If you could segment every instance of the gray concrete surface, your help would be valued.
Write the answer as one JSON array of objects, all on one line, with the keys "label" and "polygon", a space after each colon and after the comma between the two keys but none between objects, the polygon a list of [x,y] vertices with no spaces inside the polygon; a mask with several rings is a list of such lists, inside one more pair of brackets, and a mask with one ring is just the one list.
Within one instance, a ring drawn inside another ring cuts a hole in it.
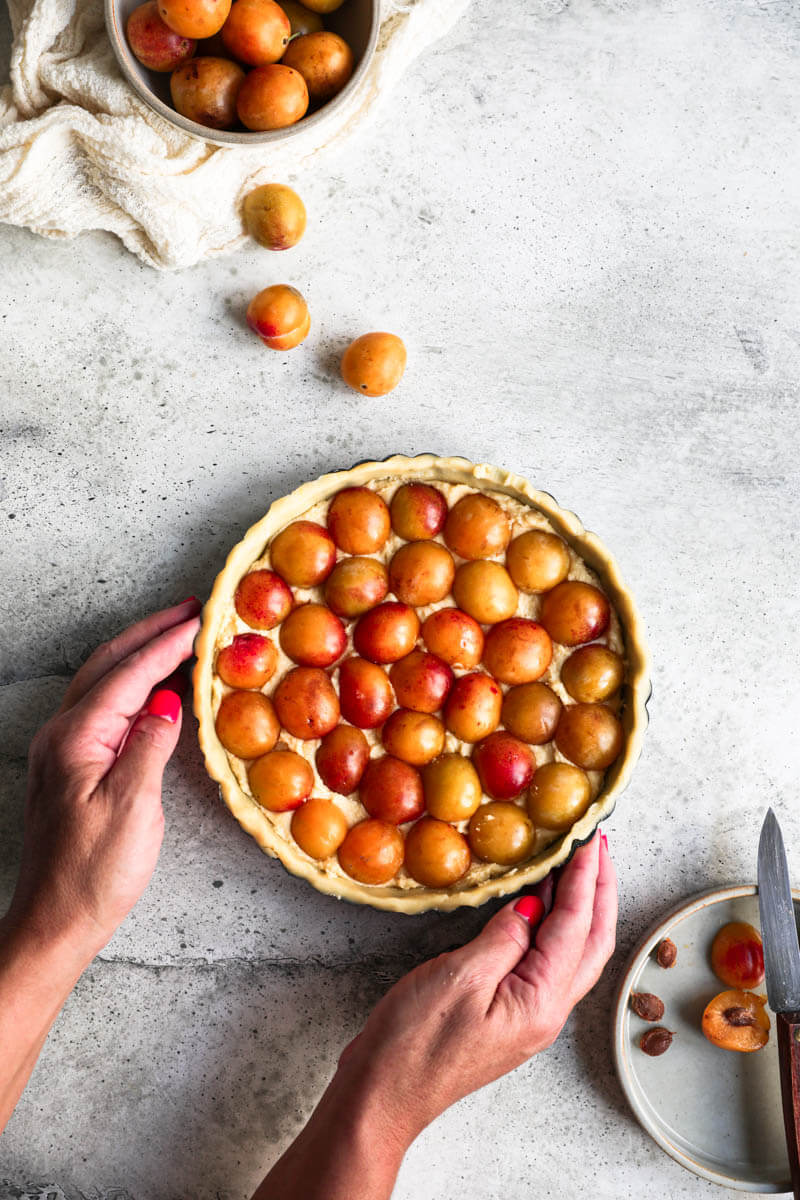
[{"label": "gray concrete surface", "polygon": [[[798,633],[798,236],[797,111],[800,17],[792,0],[714,0],[475,3],[465,21],[409,73],[372,127],[297,183],[309,207],[309,232],[299,248],[277,258],[255,248],[182,274],[152,274],[105,235],[56,244],[10,228],[0,229],[0,384],[3,430],[0,706],[3,732],[0,901],[10,894],[18,851],[26,740],[91,646],[143,612],[208,588],[228,549],[273,498],[323,471],[369,456],[436,449],[508,465],[557,495],[615,548],[648,622],[656,666],[652,721],[643,762],[607,830],[622,882],[619,950],[610,971],[551,1051],[444,1115],[411,1150],[396,1188],[396,1200],[658,1197],[679,1200],[722,1194],[668,1160],[631,1118],[610,1065],[607,1024],[613,988],[630,947],[653,918],[683,895],[720,883],[754,879],[756,836],[766,802],[777,805],[800,881]],[[188,725],[167,779],[167,840],[151,889],[70,998],[0,1148],[0,1197],[241,1200],[310,1110],[342,1046],[380,992],[412,963],[473,933],[484,914],[400,918],[348,907],[318,895],[263,856],[219,806]],[[401,332],[410,350],[404,384],[386,400],[364,401],[337,383],[332,364],[351,336],[377,326]],[[300,286],[312,306],[313,330],[302,350],[274,355],[243,327],[243,311],[254,290],[284,280]]]}]

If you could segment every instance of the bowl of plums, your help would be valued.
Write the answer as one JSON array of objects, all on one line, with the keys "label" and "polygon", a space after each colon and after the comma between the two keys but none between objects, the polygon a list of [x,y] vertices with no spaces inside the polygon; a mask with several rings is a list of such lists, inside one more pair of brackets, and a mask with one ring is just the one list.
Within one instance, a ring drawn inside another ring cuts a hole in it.
[{"label": "bowl of plums", "polygon": [[219,145],[259,144],[292,136],[331,115],[360,86],[374,52],[379,28],[379,0],[263,0],[105,0],[106,25],[114,53],[129,84],[158,114],[185,132]]}]

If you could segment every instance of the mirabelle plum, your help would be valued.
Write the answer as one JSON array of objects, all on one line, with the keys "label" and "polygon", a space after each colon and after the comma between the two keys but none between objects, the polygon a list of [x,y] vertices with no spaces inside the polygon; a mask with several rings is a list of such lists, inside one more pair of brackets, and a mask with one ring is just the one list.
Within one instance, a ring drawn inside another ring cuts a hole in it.
[{"label": "mirabelle plum", "polygon": [[423,624],[422,636],[429,651],[450,665],[470,669],[478,665],[482,657],[484,645],[484,633],[475,619],[454,606],[440,609],[429,615]]},{"label": "mirabelle plum", "polygon": [[389,588],[388,573],[383,563],[372,557],[346,557],[337,563],[325,584],[325,599],[330,608],[341,617],[354,618],[373,608],[386,598]]},{"label": "mirabelle plum", "polygon": [[404,342],[395,335],[384,332],[374,332],[363,335],[352,342],[343,353],[340,367],[343,380],[349,387],[363,395],[373,397],[385,395],[397,386],[405,370],[407,356]]},{"label": "mirabelle plum", "polygon": [[280,724],[293,736],[302,739],[318,739],[330,732],[338,723],[340,715],[339,699],[328,675],[322,669],[309,667],[297,667],[292,669],[281,679],[273,694],[273,701]]},{"label": "mirabelle plum", "polygon": [[[281,351],[292,349],[303,341],[310,329],[310,316],[306,302],[300,292],[288,285],[274,285],[260,291],[250,302],[246,316],[247,324],[270,349]],[[259,70],[266,70],[270,68],[258,68],[248,74],[247,81]]]},{"label": "mirabelle plum", "polygon": [[364,884],[375,885],[388,883],[397,873],[403,863],[404,853],[404,840],[402,832],[394,825],[378,819],[367,819],[351,827],[338,851],[338,860],[343,871],[352,878]]},{"label": "mirabelle plum", "polygon": [[351,724],[363,729],[378,727],[387,719],[395,706],[393,686],[383,668],[360,657],[354,656],[345,660],[339,669],[339,688],[342,714]]},{"label": "mirabelle plum", "polygon": [[448,510],[447,501],[442,493],[436,488],[427,484],[414,482],[401,485],[393,495],[390,505],[391,523],[396,534],[407,541],[426,540],[434,537],[442,531]]},{"label": "mirabelle plum", "polygon": [[504,801],[493,801],[480,806],[470,820],[468,831],[469,843],[473,853],[481,860],[506,865],[514,865],[529,857],[534,849],[535,831],[533,824],[522,809],[512,802]]},{"label": "mirabelle plum", "polygon": [[[294,190],[283,184],[265,184],[251,190],[245,198],[243,208],[244,221],[249,235],[262,246],[273,251],[281,251],[294,246],[302,237],[306,227],[306,211],[302,200]],[[302,525],[311,525],[311,522],[296,522]]]},{"label": "mirabelle plum", "polygon": [[729,987],[750,989],[762,983],[765,974],[763,948],[760,934],[752,925],[744,922],[732,922],[725,925],[717,932],[711,947],[711,965],[714,972]]},{"label": "mirabelle plum", "polygon": [[327,518],[328,529],[337,546],[348,555],[366,555],[374,553],[382,549],[391,531],[391,524],[389,511],[383,499],[375,492],[364,486],[356,486],[343,489],[334,496],[329,507]]},{"label": "mirabelle plum", "polygon": [[493,731],[499,725],[503,696],[499,684],[488,675],[477,672],[457,678],[444,707],[444,721],[447,729],[460,740],[467,742],[476,742]]},{"label": "mirabelle plum", "polygon": [[354,630],[353,639],[354,648],[359,654],[375,663],[387,663],[394,662],[408,655],[414,648],[419,633],[420,623],[415,610],[406,604],[391,601],[379,605],[360,618]]},{"label": "mirabelle plum", "polygon": [[494,624],[512,617],[516,610],[519,597],[517,589],[505,568],[497,562],[480,560],[462,563],[456,571],[452,589],[457,605],[482,624]]},{"label": "mirabelle plum", "polygon": [[306,588],[318,585],[327,579],[336,562],[336,546],[326,529],[317,523],[301,520],[289,525],[276,535],[270,546],[270,558],[275,571],[290,585]]},{"label": "mirabelle plum", "polygon": [[389,674],[399,706],[424,713],[434,713],[442,707],[453,684],[454,678],[451,668],[434,655],[420,650],[415,650],[391,666]]},{"label": "mirabelle plum", "polygon": [[483,660],[488,672],[501,682],[512,684],[522,684],[539,679],[550,665],[552,654],[552,642],[544,628],[536,622],[526,618],[514,617],[494,625],[486,637]]},{"label": "mirabelle plum", "polygon": [[568,693],[577,701],[588,703],[606,700],[617,692],[622,683],[624,674],[624,665],[621,657],[605,646],[597,644],[583,646],[573,652],[561,667],[561,680]]},{"label": "mirabelle plum", "polygon": [[707,1006],[703,1014],[701,1027],[703,1033],[709,1041],[723,1049],[741,1052],[752,1052],[762,1048],[769,1040],[770,1019],[765,1007],[767,998],[745,990],[733,989],[718,994]]},{"label": "mirabelle plum", "polygon": [[449,823],[430,817],[424,817],[412,826],[406,837],[405,856],[405,868],[414,880],[428,888],[447,888],[458,882],[467,872],[471,863],[471,854],[468,840]]},{"label": "mirabelle plum", "polygon": [[271,750],[277,741],[279,730],[279,723],[272,702],[260,692],[246,691],[232,691],[224,696],[217,713],[215,725],[217,736],[225,749],[239,758],[254,759]]},{"label": "mirabelle plum", "polygon": [[623,729],[616,716],[606,706],[589,704],[573,704],[563,709],[555,735],[555,743],[560,752],[572,762],[586,770],[603,770],[613,763],[621,751],[623,743]]},{"label": "mirabelle plum", "polygon": [[445,731],[441,721],[429,714],[401,708],[396,710],[384,724],[381,735],[383,744],[388,754],[416,766],[428,763],[441,753],[444,745]]},{"label": "mirabelle plum", "polygon": [[442,755],[423,768],[422,775],[426,807],[430,815],[441,820],[455,823],[468,820],[480,805],[482,798],[482,788],[477,772],[469,759],[457,753],[448,753]]},{"label": "mirabelle plum", "polygon": [[174,107],[185,118],[207,127],[217,129],[231,129],[236,122],[238,96],[245,79],[245,74],[238,65],[222,58],[208,56],[193,58],[176,68],[170,76],[170,93]]},{"label": "mirabelle plum", "polygon": [[449,511],[444,528],[444,539],[449,548],[460,557],[471,560],[485,559],[501,554],[507,546],[511,536],[511,522],[497,501],[481,493],[475,492],[463,496]]},{"label": "mirabelle plum", "polygon": [[540,745],[553,739],[562,710],[562,704],[559,698],[546,684],[539,682],[532,682],[510,688],[503,699],[501,716],[502,722],[511,733],[529,744]]},{"label": "mirabelle plum", "polygon": [[126,35],[132,52],[139,62],[147,68],[160,73],[172,71],[193,57],[197,47],[196,39],[185,37],[177,33],[166,24],[159,14],[157,0],[148,0],[134,9],[128,18],[126,26]]},{"label": "mirabelle plum", "polygon": [[591,801],[591,784],[585,773],[575,765],[559,762],[541,764],[536,771],[528,793],[527,804],[528,813],[537,827],[558,831],[568,830],[585,812]]},{"label": "mirabelle plum", "polygon": [[302,756],[291,750],[275,749],[260,757],[252,764],[248,773],[249,784],[254,797],[261,806],[269,811],[282,812],[298,808],[310,794],[314,779],[312,768]]},{"label": "mirabelle plum", "polygon": [[345,0],[305,0],[305,7],[316,13],[323,14],[328,14],[338,9]]},{"label": "mirabelle plum", "polygon": [[506,564],[512,578],[519,589],[528,592],[541,592],[550,590],[567,577],[570,565],[569,553],[566,544],[554,534],[539,530],[528,530],[513,539],[507,549]]},{"label": "mirabelle plum", "polygon": [[235,592],[234,602],[237,613],[252,628],[263,630],[271,629],[282,621],[293,608],[293,594],[282,578],[274,572],[266,569],[259,569],[250,572],[242,577]]},{"label": "mirabelle plum", "polygon": [[277,667],[277,652],[270,639],[258,634],[239,634],[227,645],[220,650],[217,656],[215,668],[220,678],[231,687],[243,689],[261,688],[273,675]]},{"label": "mirabelle plum", "polygon": [[291,37],[291,24],[283,9],[273,0],[233,0],[230,11],[221,31],[222,40],[230,54],[236,59],[251,66],[260,66],[276,62],[282,57]]},{"label": "mirabelle plum", "polygon": [[288,127],[301,119],[306,113],[309,102],[308,90],[301,74],[280,63],[276,63],[254,68],[248,74],[239,92],[237,107],[239,118],[246,128],[252,131],[264,131]]},{"label": "mirabelle plum", "polygon": [[398,825],[415,820],[424,813],[424,797],[421,778],[418,771],[411,765],[390,755],[386,755],[368,761],[359,786],[359,799],[370,816]]},{"label": "mirabelle plum", "polygon": [[578,580],[565,580],[544,595],[539,620],[554,641],[567,646],[572,646],[592,641],[605,631],[610,622],[610,605],[604,594],[593,585]]},{"label": "mirabelle plum", "polygon": [[344,814],[333,801],[325,798],[311,797],[294,811],[291,821],[291,833],[300,848],[311,857],[318,860],[324,860],[332,856],[340,846],[346,835],[348,826]]},{"label": "mirabelle plum", "polygon": [[183,37],[198,39],[211,37],[220,30],[226,19],[231,5],[231,0],[159,0],[158,9],[161,18],[170,28]]},{"label": "mirabelle plum", "polygon": [[321,16],[313,12],[308,8],[295,0],[282,0],[281,5],[291,23],[292,36],[302,35],[320,31],[325,27]]},{"label": "mirabelle plum", "polygon": [[315,757],[316,765],[321,779],[330,790],[343,795],[349,795],[356,790],[369,758],[369,746],[362,731],[349,725],[341,724],[323,737]]},{"label": "mirabelle plum", "polygon": [[535,762],[532,752],[526,744],[505,731],[496,731],[479,742],[473,750],[472,759],[478,773],[484,792],[496,800],[512,799],[517,796],[529,785],[534,774]]},{"label": "mirabelle plum", "polygon": [[390,587],[399,600],[412,605],[421,607],[440,601],[448,595],[453,582],[455,567],[452,557],[445,547],[434,541],[424,540],[404,544],[395,553],[389,565]]},{"label": "mirabelle plum", "polygon": [[354,63],[352,50],[345,40],[337,34],[329,31],[322,31],[293,37],[283,56],[284,64],[298,71],[305,79],[311,102],[317,104],[324,103],[340,92],[352,75]]},{"label": "mirabelle plum", "polygon": [[307,603],[294,608],[281,624],[279,637],[281,646],[285,654],[299,665],[320,668],[330,667],[344,653],[347,643],[347,636],[341,620],[326,605]]}]

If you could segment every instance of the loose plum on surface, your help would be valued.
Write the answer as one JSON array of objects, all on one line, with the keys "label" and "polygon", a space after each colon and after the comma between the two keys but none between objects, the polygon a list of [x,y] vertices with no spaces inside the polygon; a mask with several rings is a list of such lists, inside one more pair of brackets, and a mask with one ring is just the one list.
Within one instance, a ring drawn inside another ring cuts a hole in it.
[{"label": "loose plum on surface", "polygon": [[234,0],[221,31],[222,40],[230,54],[239,61],[252,66],[260,66],[276,62],[282,57],[291,37],[291,24],[283,9],[273,0]]},{"label": "loose plum on surface", "polygon": [[454,607],[441,608],[428,616],[422,628],[422,636],[428,650],[450,665],[470,669],[480,664],[484,646],[484,635],[480,625],[474,618]]},{"label": "loose plum on surface", "polygon": [[554,641],[563,645],[572,646],[589,642],[600,636],[608,628],[610,617],[610,605],[604,594],[595,585],[575,580],[565,580],[543,596],[539,620]]},{"label": "loose plum on surface", "polygon": [[312,768],[302,756],[291,750],[275,749],[260,757],[251,765],[248,775],[251,790],[258,803],[269,811],[278,812],[289,811],[298,807],[311,794],[314,778]]},{"label": "loose plum on surface", "polygon": [[[246,316],[247,324],[270,349],[282,351],[293,348],[303,341],[310,329],[310,316],[306,302],[300,292],[288,285],[274,285],[260,291],[249,303]],[[247,79],[251,78],[257,71],[252,71]],[[255,70],[266,70],[269,68],[258,68]]]},{"label": "loose plum on surface", "polygon": [[484,673],[476,672],[462,676],[455,681],[444,708],[444,721],[447,729],[457,738],[466,742],[476,742],[495,730],[500,721],[503,697],[499,683]]},{"label": "loose plum on surface", "polygon": [[[243,208],[244,221],[248,232],[253,239],[266,248],[275,251],[281,251],[293,247],[302,237],[306,227],[306,211],[302,200],[294,190],[282,184],[267,184],[254,188],[245,198]],[[309,522],[297,522],[297,524],[312,524]]]},{"label": "loose plum on surface", "polygon": [[565,543],[553,533],[537,530],[528,530],[519,535],[510,542],[506,555],[506,565],[517,587],[526,592],[541,592],[550,590],[567,577],[570,564],[569,552]]},{"label": "loose plum on surface", "polygon": [[560,762],[551,762],[540,765],[536,771],[528,793],[527,804],[528,813],[536,826],[557,831],[567,830],[586,812],[591,801],[591,784],[584,771],[574,765]]},{"label": "loose plum on surface", "polygon": [[272,677],[277,667],[278,657],[274,644],[267,637],[257,634],[239,634],[227,645],[219,651],[215,665],[217,673],[223,681],[233,688],[245,689],[260,688]]},{"label": "loose plum on surface", "polygon": [[275,63],[254,68],[247,76],[239,92],[237,107],[239,118],[246,128],[252,131],[266,131],[283,128],[293,125],[305,115],[309,101],[308,91],[303,77],[296,71],[279,63]]},{"label": "loose plum on surface", "polygon": [[425,540],[435,537],[443,528],[448,509],[447,502],[442,492],[429,484],[413,482],[401,485],[393,495],[390,505],[392,527],[399,536],[407,541]]},{"label": "loose plum on surface", "polygon": [[472,493],[464,496],[450,509],[444,527],[444,539],[449,548],[461,557],[472,561],[502,554],[511,538],[511,524],[509,519],[497,501],[480,493]]},{"label": "loose plum on surface", "polygon": [[231,0],[158,0],[158,11],[163,21],[174,31],[184,37],[199,39],[209,38],[218,32],[226,20],[231,4]]},{"label": "loose plum on surface", "polygon": [[337,615],[348,618],[357,617],[373,608],[384,600],[389,590],[388,574],[385,565],[375,558],[355,556],[341,559],[333,569],[325,584],[325,601]]},{"label": "loose plum on surface", "polygon": [[278,718],[271,701],[260,692],[246,691],[232,691],[224,696],[218,710],[215,725],[217,736],[226,750],[240,758],[255,759],[271,750],[277,741],[279,730]]},{"label": "loose plum on surface", "polygon": [[374,332],[363,335],[352,342],[343,353],[340,367],[343,380],[349,387],[365,396],[374,397],[385,395],[396,387],[403,375],[407,358],[405,345],[398,336],[384,332]]},{"label": "loose plum on surface", "polygon": [[512,617],[515,613],[519,597],[517,589],[507,571],[501,564],[488,560],[463,562],[456,571],[452,591],[458,607],[465,611],[481,624],[495,624]]},{"label": "loose plum on surface", "polygon": [[171,72],[194,56],[197,46],[196,39],[185,37],[177,33],[165,23],[159,13],[157,0],[149,0],[138,6],[129,16],[126,26],[127,39],[132,52],[139,62],[147,68],[160,73]]},{"label": "loose plum on surface", "polygon": [[279,640],[284,653],[298,665],[321,668],[332,666],[344,653],[347,643],[347,636],[341,620],[326,605],[307,603],[294,608],[285,619],[280,628]]},{"label": "loose plum on surface", "polygon": [[714,972],[722,982],[731,987],[742,989],[751,989],[761,984],[765,975],[763,948],[760,934],[751,924],[743,922],[732,922],[725,925],[717,932],[711,947],[711,965]]},{"label": "loose plum on surface", "polygon": [[430,815],[441,820],[455,823],[468,820],[480,805],[482,798],[482,788],[477,772],[469,759],[458,753],[448,753],[442,755],[423,768],[422,775],[426,807]]},{"label": "loose plum on surface", "polygon": [[371,885],[387,884],[397,873],[403,863],[404,853],[404,840],[402,832],[394,825],[379,819],[367,819],[351,827],[338,851],[339,864],[345,873],[359,882]]},{"label": "loose plum on surface", "polygon": [[551,740],[554,736],[562,710],[562,704],[559,698],[546,684],[539,682],[532,682],[510,688],[503,699],[501,716],[502,722],[509,731],[517,737],[530,744],[541,745]]},{"label": "loose plum on surface", "polygon": [[762,1048],[769,1040],[770,1019],[765,1007],[767,998],[745,990],[733,989],[718,994],[707,1006],[702,1016],[702,1032],[713,1044],[723,1049],[740,1052],[752,1052]]},{"label": "loose plum on surface", "polygon": [[324,582],[334,567],[336,560],[336,547],[326,528],[312,521],[300,520],[294,522],[278,533],[270,545],[270,557],[274,569],[289,584],[300,587],[311,587]]},{"label": "loose plum on surface", "polygon": [[385,755],[368,761],[359,786],[359,799],[370,816],[398,825],[415,820],[424,813],[424,797],[421,777],[418,771],[411,765],[390,755]]},{"label": "loose plum on surface", "polygon": [[616,716],[606,706],[590,704],[573,704],[563,709],[555,735],[555,743],[560,752],[573,763],[587,770],[604,770],[613,763],[621,751],[623,743],[623,729]]},{"label": "loose plum on surface", "polygon": [[340,490],[334,497],[328,510],[327,521],[328,529],[337,546],[348,555],[369,555],[382,549],[391,531],[390,513],[384,501],[377,493],[366,487],[355,486]]},{"label": "loose plum on surface", "polygon": [[318,860],[323,860],[332,856],[340,846],[347,833],[347,822],[344,815],[334,802],[326,798],[311,797],[294,811],[291,821],[291,833],[300,848],[311,857]]},{"label": "loose plum on surface", "polygon": [[403,658],[413,650],[419,633],[420,623],[414,609],[404,603],[390,601],[379,605],[360,618],[354,630],[353,642],[356,652],[375,663],[391,663]]},{"label": "loose plum on surface", "polygon": [[596,644],[582,646],[574,651],[565,661],[561,668],[561,680],[568,693],[577,701],[587,703],[598,702],[608,699],[618,691],[623,681],[624,673],[624,665],[621,657],[605,646]]},{"label": "loose plum on surface", "polygon": [[275,710],[282,726],[295,737],[302,739],[318,739],[330,732],[338,724],[340,713],[339,699],[328,675],[322,669],[311,667],[296,667],[286,673],[272,694]]},{"label": "loose plum on surface", "polygon": [[266,569],[259,569],[250,572],[243,576],[236,590],[234,602],[237,613],[251,628],[268,631],[278,624],[288,615],[293,605],[293,594],[282,578],[274,572]]},{"label": "loose plum on surface", "polygon": [[324,736],[317,750],[315,758],[318,774],[329,789],[339,794],[349,795],[355,791],[360,781],[369,758],[369,746],[362,730],[349,725],[341,724]]},{"label": "loose plum on surface", "polygon": [[339,670],[339,690],[342,715],[353,725],[363,729],[378,727],[388,718],[395,706],[394,691],[389,678],[382,667],[356,655],[344,660]]},{"label": "loose plum on surface", "polygon": [[424,713],[433,713],[441,709],[453,684],[454,678],[451,668],[436,656],[420,650],[415,650],[391,666],[389,674],[399,706]]},{"label": "loose plum on surface", "polygon": [[501,682],[512,684],[522,684],[539,679],[549,667],[552,656],[552,642],[546,630],[535,621],[520,617],[514,617],[494,625],[487,634],[483,656],[483,662],[488,672]]},{"label": "loose plum on surface", "polygon": [[283,56],[283,63],[299,72],[305,80],[311,102],[315,104],[324,103],[340,92],[352,75],[354,63],[353,54],[347,42],[337,34],[327,30],[293,37]]},{"label": "loose plum on surface", "polygon": [[503,865],[513,865],[531,856],[535,840],[535,828],[525,812],[513,802],[503,801],[493,801],[482,805],[471,818],[468,831],[469,844],[474,854],[482,860]]},{"label": "loose plum on surface", "polygon": [[388,754],[415,766],[420,766],[429,762],[441,753],[444,745],[445,731],[442,722],[431,714],[400,708],[395,711],[384,724],[381,735],[383,744]]},{"label": "loose plum on surface", "polygon": [[170,78],[170,93],[174,107],[185,118],[210,128],[223,130],[232,128],[236,123],[236,117],[238,96],[246,76],[240,66],[226,59],[208,56],[193,58],[174,70]]},{"label": "loose plum on surface", "polygon": [[535,768],[535,761],[529,746],[506,731],[495,731],[479,742],[473,750],[472,759],[478,773],[484,792],[496,800],[511,799],[519,795],[530,784]]},{"label": "loose plum on surface", "polygon": [[433,888],[445,888],[453,885],[467,873],[471,863],[471,854],[468,840],[448,823],[428,816],[416,822],[407,834],[405,849],[405,867],[412,878],[422,885]]},{"label": "loose plum on surface", "polygon": [[434,541],[424,540],[404,544],[395,552],[389,566],[390,588],[400,601],[421,607],[443,600],[449,593],[454,580],[455,567],[452,557],[446,548]]}]

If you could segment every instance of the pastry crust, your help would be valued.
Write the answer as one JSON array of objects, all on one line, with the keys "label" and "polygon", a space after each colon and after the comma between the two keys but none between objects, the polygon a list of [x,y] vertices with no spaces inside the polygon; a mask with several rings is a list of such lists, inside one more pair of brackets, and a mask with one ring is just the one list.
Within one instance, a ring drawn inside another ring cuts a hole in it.
[{"label": "pastry crust", "polygon": [[[229,555],[204,608],[202,626],[195,645],[194,708],[199,724],[199,740],[209,774],[219,783],[222,799],[239,822],[267,854],[279,858],[286,868],[324,893],[381,909],[416,914],[430,909],[450,910],[463,906],[475,907],[541,881],[552,869],[563,864],[579,844],[589,839],[600,822],[611,813],[638,760],[648,720],[646,706],[650,693],[650,658],[641,621],[633,599],[623,581],[616,560],[594,534],[585,530],[575,514],[560,507],[550,495],[533,489],[524,478],[487,464],[473,464],[459,457],[443,458],[428,454],[411,458],[399,455],[380,462],[362,462],[349,470],[323,475],[273,503],[264,517],[251,527]],[[325,874],[295,846],[281,836],[264,811],[241,788],[216,733],[212,699],[214,653],[219,627],[229,612],[236,586],[276,532],[343,488],[388,478],[454,483],[501,492],[537,510],[597,574],[622,624],[627,665],[621,717],[625,734],[624,752],[607,772],[601,790],[583,817],[534,859],[477,884],[440,890],[363,885],[350,878]]]}]

